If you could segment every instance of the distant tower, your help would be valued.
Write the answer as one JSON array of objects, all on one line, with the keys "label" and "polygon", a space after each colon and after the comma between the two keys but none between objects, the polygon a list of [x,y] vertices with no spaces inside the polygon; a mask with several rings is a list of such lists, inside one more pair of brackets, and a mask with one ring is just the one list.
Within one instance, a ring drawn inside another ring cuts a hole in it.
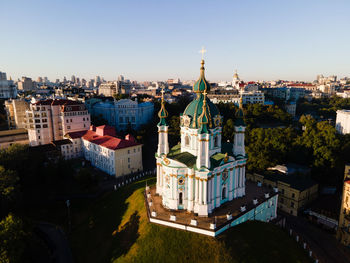
[{"label": "distant tower", "polygon": [[237,70],[235,70],[235,71],[232,82],[232,87],[238,90],[239,90],[240,79],[238,75]]},{"label": "distant tower", "polygon": [[76,79],[74,75],[72,75],[71,78],[71,82],[74,83],[75,83]]},{"label": "distant tower", "polygon": [[239,108],[236,113],[236,119],[234,125],[235,131],[233,152],[235,156],[242,155],[240,156],[245,156],[245,152],[244,135],[246,126],[243,119],[244,115],[243,110],[243,101],[242,96],[240,100]]},{"label": "distant tower", "polygon": [[161,108],[158,114],[160,120],[157,126],[158,128],[158,147],[157,154],[159,157],[164,154],[168,154],[169,150],[168,137],[168,125],[166,121],[166,117],[168,116],[168,113],[165,108],[164,97],[164,89],[162,89],[161,106]]}]

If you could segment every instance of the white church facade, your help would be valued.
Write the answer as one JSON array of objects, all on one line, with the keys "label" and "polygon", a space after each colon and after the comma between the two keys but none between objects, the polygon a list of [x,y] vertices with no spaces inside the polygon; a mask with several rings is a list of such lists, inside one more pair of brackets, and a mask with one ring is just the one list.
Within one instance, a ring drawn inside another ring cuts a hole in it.
[{"label": "white church facade", "polygon": [[167,114],[163,98],[159,115],[158,132],[159,138],[158,149],[156,154],[157,170],[157,176],[156,193],[162,197],[162,205],[166,208],[172,210],[185,210],[203,216],[208,216],[223,204],[234,199],[245,196],[246,187],[246,164],[247,158],[244,143],[245,124],[243,120],[242,102],[236,114],[234,144],[228,143],[222,143],[222,117],[217,107],[206,97],[210,87],[204,76],[204,61],[202,60],[199,79],[194,85],[193,90],[197,96],[186,108],[180,118],[181,142],[169,150],[168,141],[168,125],[166,121]]}]

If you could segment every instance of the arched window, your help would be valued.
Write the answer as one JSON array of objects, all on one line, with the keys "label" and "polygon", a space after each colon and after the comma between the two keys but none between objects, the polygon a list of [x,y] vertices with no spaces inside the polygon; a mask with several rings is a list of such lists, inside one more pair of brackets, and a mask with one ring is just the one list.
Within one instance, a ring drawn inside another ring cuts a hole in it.
[{"label": "arched window", "polygon": [[189,146],[190,144],[190,139],[188,135],[186,135],[185,138],[185,146]]},{"label": "arched window", "polygon": [[179,194],[179,205],[182,205],[183,203],[183,194],[181,191]]},{"label": "arched window", "polygon": [[217,134],[214,138],[214,147],[218,147],[218,137]]},{"label": "arched window", "polygon": [[226,199],[226,187],[223,187],[222,192],[222,200]]}]

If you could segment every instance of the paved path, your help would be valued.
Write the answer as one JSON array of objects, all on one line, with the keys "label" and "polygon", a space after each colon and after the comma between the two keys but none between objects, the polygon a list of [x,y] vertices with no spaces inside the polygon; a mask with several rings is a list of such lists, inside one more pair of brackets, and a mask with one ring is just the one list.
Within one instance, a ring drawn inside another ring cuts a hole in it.
[{"label": "paved path", "polygon": [[301,217],[287,216],[286,226],[293,229],[304,238],[310,247],[314,254],[319,260],[320,263],[332,263],[330,262],[339,263],[350,263],[350,253],[336,240],[335,235],[328,232],[316,226],[311,223],[305,218]]},{"label": "paved path", "polygon": [[43,222],[39,222],[36,226],[40,233],[40,237],[42,237],[47,244],[52,253],[53,262],[58,263],[73,263],[72,253],[70,248],[69,243],[63,231],[58,227],[52,224],[47,223]]}]

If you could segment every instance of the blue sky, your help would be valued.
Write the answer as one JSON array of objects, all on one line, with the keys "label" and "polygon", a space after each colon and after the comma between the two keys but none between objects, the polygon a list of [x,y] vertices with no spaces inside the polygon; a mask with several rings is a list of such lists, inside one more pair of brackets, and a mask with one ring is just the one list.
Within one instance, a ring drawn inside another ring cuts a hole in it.
[{"label": "blue sky", "polygon": [[0,7],[0,70],[15,78],[26,76],[34,78],[38,76],[46,76],[50,79],[69,77],[73,74],[87,79],[100,75],[109,80],[114,80],[120,73],[131,80],[164,80],[178,77],[183,80],[198,78],[201,57],[198,52],[204,45],[207,51],[205,55],[207,80],[231,80],[235,68],[244,80],[270,80],[274,79],[313,80],[317,74],[336,74],[341,77],[350,75],[350,36],[349,32],[350,20],[350,1],[297,0],[291,1],[284,0],[274,1],[264,0],[226,1],[222,0],[182,1],[138,1],[40,0],[2,0]]}]

